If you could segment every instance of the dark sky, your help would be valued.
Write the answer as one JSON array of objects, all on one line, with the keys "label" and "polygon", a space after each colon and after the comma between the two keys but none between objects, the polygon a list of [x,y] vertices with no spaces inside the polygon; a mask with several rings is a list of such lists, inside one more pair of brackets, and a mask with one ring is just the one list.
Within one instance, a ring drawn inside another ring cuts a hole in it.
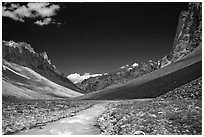
[{"label": "dark sky", "polygon": [[86,72],[93,73],[102,73],[116,71],[120,66],[128,64],[130,65],[136,62],[143,62],[150,59],[157,60],[161,58],[171,50],[180,12],[187,9],[188,3],[139,3],[138,2],[132,3],[103,3],[99,2],[97,3],[70,3],[58,3],[61,7],[59,11],[54,18],[57,21],[63,23],[58,27],[54,24],[43,26],[38,26],[31,23],[29,19],[24,22],[18,22],[4,16],[2,26],[3,24],[2,34],[3,40],[13,40],[17,42],[23,41],[29,43],[33,47],[36,52],[41,52],[46,51],[53,64],[63,73],[68,74],[76,72],[82,74]]}]

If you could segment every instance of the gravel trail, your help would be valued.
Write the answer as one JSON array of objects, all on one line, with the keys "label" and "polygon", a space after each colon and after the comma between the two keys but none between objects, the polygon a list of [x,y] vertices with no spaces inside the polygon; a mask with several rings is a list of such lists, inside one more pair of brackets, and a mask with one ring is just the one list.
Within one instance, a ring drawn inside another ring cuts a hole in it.
[{"label": "gravel trail", "polygon": [[99,116],[103,114],[106,110],[107,109],[106,106],[108,103],[101,103],[93,106],[92,107],[82,111],[78,112],[75,116],[67,118],[62,119],[58,121],[50,123],[48,123],[44,126],[40,128],[35,128],[21,131],[15,134],[16,135],[64,135],[97,135],[101,133],[100,129],[95,126],[94,126],[96,121]]}]

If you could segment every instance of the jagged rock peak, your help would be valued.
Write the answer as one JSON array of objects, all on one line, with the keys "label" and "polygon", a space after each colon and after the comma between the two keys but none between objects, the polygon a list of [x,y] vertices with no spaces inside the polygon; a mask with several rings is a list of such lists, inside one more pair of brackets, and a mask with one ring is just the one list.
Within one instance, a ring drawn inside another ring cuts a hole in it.
[{"label": "jagged rock peak", "polygon": [[43,52],[39,54],[46,60],[48,60],[48,56],[46,52]]},{"label": "jagged rock peak", "polygon": [[196,8],[196,9],[200,10],[201,7],[202,9],[202,2],[189,2],[189,10],[192,10]]},{"label": "jagged rock peak", "polygon": [[200,46],[201,46],[202,38],[202,3],[200,2],[193,2],[189,3],[188,11],[182,11],[180,15],[176,34],[174,39],[173,48],[170,54],[166,55],[162,60],[161,65],[161,67],[164,67],[170,64],[179,60],[188,55],[195,49]]},{"label": "jagged rock peak", "polygon": [[[43,52],[39,54],[41,55],[39,56],[43,57],[44,61],[45,59],[50,65],[51,63],[51,59],[50,61],[46,52]],[[55,67],[55,66],[54,65],[54,67]]]},{"label": "jagged rock peak", "polygon": [[22,47],[27,49],[31,52],[35,53],[34,49],[32,48],[30,44],[23,42],[15,42],[12,40],[8,41],[4,41],[3,39],[3,43],[4,45],[16,48],[17,47],[18,48],[22,48]]},{"label": "jagged rock peak", "polygon": [[[33,48],[32,49],[31,45],[25,42],[15,42],[12,40],[8,41],[4,41],[3,39],[2,43],[3,41],[3,45],[8,46],[14,48],[18,48],[21,54],[23,53],[23,48],[28,49],[31,53],[36,55],[39,56],[40,56],[50,64],[51,64],[51,59],[50,61],[46,52],[39,53],[39,54],[35,52]],[[53,67],[55,67],[54,65]]]}]

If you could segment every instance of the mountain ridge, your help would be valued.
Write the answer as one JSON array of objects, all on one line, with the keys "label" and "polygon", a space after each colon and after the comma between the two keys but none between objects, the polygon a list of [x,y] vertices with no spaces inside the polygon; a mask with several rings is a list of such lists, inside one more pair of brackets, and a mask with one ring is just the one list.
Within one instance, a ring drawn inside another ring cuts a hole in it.
[{"label": "mountain ridge", "polygon": [[155,61],[154,61],[151,60],[143,63],[137,63],[137,65],[134,64],[133,66],[126,65],[121,67],[120,68],[118,71],[107,73],[101,76],[92,77],[88,79],[83,80],[81,83],[77,83],[78,86],[82,88],[85,92],[85,93],[89,93],[94,92],[98,90],[104,89],[108,87],[118,85],[122,83],[124,83],[128,81],[136,78],[151,72],[154,70],[160,69],[159,68],[160,63]]},{"label": "mountain ridge", "polygon": [[34,51],[30,44],[28,44],[24,42],[4,41],[2,43],[2,58],[9,62],[15,63],[20,65],[25,66],[33,70],[47,78],[52,81],[56,83],[65,87],[70,88],[79,92],[82,90],[79,88],[69,80],[61,73],[57,70],[55,66],[51,64],[51,61],[50,61],[46,52],[40,53],[39,54]]},{"label": "mountain ridge", "polygon": [[153,98],[158,97],[158,96],[168,92],[168,91],[178,87],[186,83],[196,79],[202,76],[202,58],[201,53],[198,52],[198,53],[178,61],[160,69],[154,71],[145,75],[129,81],[120,85],[118,85],[114,87],[108,87],[106,88],[93,93],[87,94],[83,96],[79,97],[76,97],[76,99],[86,99],[84,100],[91,99],[105,99],[103,100],[110,99],[134,99],[149,98]]},{"label": "mountain ridge", "polygon": [[2,41],[2,63],[3,67],[2,72],[3,91],[2,94],[4,98],[7,97],[27,98],[32,99],[53,99],[66,98],[73,97],[81,95],[81,89],[79,88],[73,83],[69,80],[60,72],[56,68],[50,61],[46,52],[38,53],[35,52],[31,45],[24,42],[16,42],[12,41]]}]

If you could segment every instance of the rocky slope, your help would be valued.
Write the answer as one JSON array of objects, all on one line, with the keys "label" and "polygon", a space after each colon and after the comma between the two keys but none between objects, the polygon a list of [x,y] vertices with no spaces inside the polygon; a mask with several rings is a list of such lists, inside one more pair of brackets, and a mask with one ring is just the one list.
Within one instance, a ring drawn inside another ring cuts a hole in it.
[{"label": "rocky slope", "polygon": [[4,60],[8,62],[17,64],[22,66],[27,67],[33,70],[51,81],[55,83],[70,89],[80,92],[82,90],[79,88],[65,77],[64,75],[57,70],[55,66],[51,64],[51,62],[48,57],[46,52],[41,53],[39,54],[35,52],[31,45],[24,42],[4,41],[3,40],[2,47],[2,56]]},{"label": "rocky slope", "polygon": [[135,63],[131,66],[127,65],[126,66],[122,66],[118,71],[110,73],[107,73],[101,76],[93,77],[90,78],[85,80],[80,83],[77,83],[78,86],[83,89],[85,93],[91,93],[105,88],[115,86],[121,84],[139,77],[151,72],[158,69],[160,66],[160,62],[150,60],[150,61],[143,63]]},{"label": "rocky slope", "polygon": [[130,100],[122,100],[115,103],[108,107],[108,111],[101,116],[98,120],[99,126],[102,130],[102,134],[109,135],[136,135],[140,134],[151,135],[202,135],[202,79],[201,77],[195,80],[194,80],[163,95],[159,97],[152,100],[136,100],[138,99]]},{"label": "rocky slope", "polygon": [[189,3],[189,9],[186,11],[182,11],[180,15],[176,34],[174,39],[173,48],[171,52],[162,59],[161,63],[161,67],[164,67],[185,57],[189,55],[197,50],[201,50],[202,44],[202,3],[197,2],[195,3]]}]

